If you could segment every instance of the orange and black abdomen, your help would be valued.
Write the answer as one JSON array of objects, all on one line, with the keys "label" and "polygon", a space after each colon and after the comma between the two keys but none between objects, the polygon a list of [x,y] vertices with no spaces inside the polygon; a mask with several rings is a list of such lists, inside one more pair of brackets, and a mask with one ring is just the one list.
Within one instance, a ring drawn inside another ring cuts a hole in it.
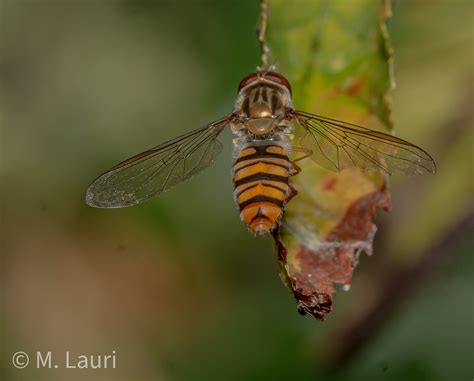
[{"label": "orange and black abdomen", "polygon": [[269,233],[281,217],[283,213],[283,209],[289,188],[289,172],[291,163],[285,150],[281,147],[270,143],[269,145],[262,145],[248,146],[241,149],[237,156],[233,166],[234,197],[240,210],[240,216],[253,232],[260,234]]}]

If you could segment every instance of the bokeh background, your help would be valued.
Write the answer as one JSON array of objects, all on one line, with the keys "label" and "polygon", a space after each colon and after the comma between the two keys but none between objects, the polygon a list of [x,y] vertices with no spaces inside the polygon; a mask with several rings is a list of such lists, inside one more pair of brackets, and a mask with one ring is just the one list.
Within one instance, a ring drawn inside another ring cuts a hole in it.
[{"label": "bokeh background", "polygon": [[[144,205],[122,210],[95,210],[84,205],[84,191],[94,177],[118,161],[230,112],[239,80],[258,65],[259,52],[254,33],[258,9],[257,1],[172,1],[4,0],[1,5],[0,103],[2,138],[2,244],[1,283],[2,380],[343,380],[441,380],[470,379],[473,375],[472,251],[473,191],[473,110],[474,4],[471,0],[397,1],[389,28],[395,51],[397,88],[393,93],[397,134],[426,148],[438,162],[438,175],[419,178],[395,177],[392,182],[393,213],[378,213],[374,257],[362,257],[350,291],[335,294],[334,310],[324,324],[297,314],[293,299],[280,282],[271,239],[253,238],[240,221],[232,199],[230,133],[224,135],[225,149],[219,161],[206,173]],[[13,368],[11,354],[17,351],[50,351],[61,365],[67,350],[73,356],[117,353],[117,369],[92,370]]]}]

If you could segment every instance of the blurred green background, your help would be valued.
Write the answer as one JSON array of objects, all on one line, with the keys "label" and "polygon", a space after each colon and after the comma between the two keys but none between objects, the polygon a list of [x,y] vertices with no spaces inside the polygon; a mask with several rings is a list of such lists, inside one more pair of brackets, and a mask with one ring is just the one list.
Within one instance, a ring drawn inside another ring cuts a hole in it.
[{"label": "blurred green background", "polygon": [[[4,0],[1,5],[0,120],[2,131],[2,296],[1,315],[3,380],[368,380],[457,380],[473,378],[472,291],[472,196],[474,4],[471,0],[396,1],[389,27],[395,51],[394,117],[397,134],[426,148],[438,162],[438,175],[419,178],[394,177],[392,184],[393,213],[378,213],[374,258],[361,257],[350,292],[336,292],[333,311],[324,324],[297,314],[294,302],[279,280],[271,239],[254,238],[240,221],[232,199],[230,133],[224,134],[225,149],[219,161],[202,175],[144,205],[122,210],[95,210],[84,205],[84,191],[94,177],[122,159],[225,115],[231,110],[240,78],[254,70],[260,59],[255,34],[258,6],[257,1],[130,1]],[[66,350],[73,355],[117,353],[117,369],[92,370],[13,368],[11,354],[19,352],[51,351],[61,364]]]}]

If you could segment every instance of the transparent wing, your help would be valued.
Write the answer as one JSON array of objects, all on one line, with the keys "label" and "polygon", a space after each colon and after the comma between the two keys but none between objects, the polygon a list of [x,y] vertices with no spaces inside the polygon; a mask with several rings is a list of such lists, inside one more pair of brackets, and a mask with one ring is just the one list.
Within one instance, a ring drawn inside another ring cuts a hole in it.
[{"label": "transparent wing", "polygon": [[192,177],[210,165],[222,149],[222,144],[217,138],[229,121],[228,117],[220,120],[171,140],[135,156],[120,163],[98,177],[88,188],[86,194],[86,203],[92,207],[107,208],[118,208],[131,206],[145,201]]},{"label": "transparent wing", "polygon": [[436,166],[434,160],[426,151],[411,143],[391,135],[352,124],[300,111],[293,111],[293,117],[303,129],[300,132],[300,143],[302,147],[312,151],[311,159],[325,168],[338,171],[355,166],[365,170],[382,170],[390,174],[395,170],[414,175],[422,174],[427,172],[436,173]]}]

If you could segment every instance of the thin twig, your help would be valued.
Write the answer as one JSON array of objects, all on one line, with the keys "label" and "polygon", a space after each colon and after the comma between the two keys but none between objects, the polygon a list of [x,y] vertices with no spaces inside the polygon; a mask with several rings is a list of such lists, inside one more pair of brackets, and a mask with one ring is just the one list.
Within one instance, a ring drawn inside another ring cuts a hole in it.
[{"label": "thin twig", "polygon": [[257,35],[258,41],[260,45],[261,51],[261,70],[268,70],[269,66],[269,62],[268,64],[270,50],[267,44],[266,36],[268,15],[268,0],[260,0],[260,16],[259,21],[257,27]]}]

